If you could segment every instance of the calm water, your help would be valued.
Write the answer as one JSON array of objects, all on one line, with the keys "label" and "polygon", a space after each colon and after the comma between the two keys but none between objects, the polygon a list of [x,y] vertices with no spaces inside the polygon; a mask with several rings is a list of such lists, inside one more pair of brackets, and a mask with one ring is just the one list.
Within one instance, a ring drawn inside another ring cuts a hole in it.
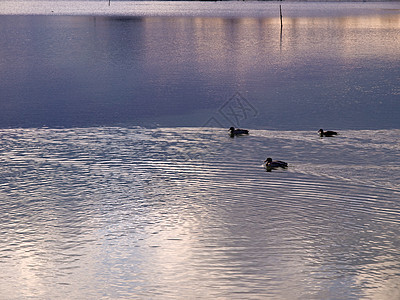
[{"label": "calm water", "polygon": [[[0,2],[0,213],[0,299],[400,299],[400,102],[400,3],[394,3],[221,3],[129,3],[72,2]],[[289,169],[265,172],[262,163],[269,156],[289,162]],[[226,129],[232,125],[250,128],[250,136],[230,138]],[[316,132],[320,127],[338,130],[340,135],[333,138],[319,138]],[[284,22],[282,33],[276,12],[283,4]]]},{"label": "calm water", "polygon": [[[87,14],[96,8],[107,10],[101,16],[4,15],[0,16],[0,106],[0,128],[23,127],[141,126],[152,127],[199,126],[209,125],[221,127],[240,126],[263,129],[302,130],[317,130],[321,127],[340,129],[383,129],[400,128],[399,114],[400,76],[400,3],[323,4],[317,3],[283,3],[284,25],[281,35],[278,4],[257,2],[195,3],[168,2],[159,4],[121,2],[109,7],[103,2],[61,2],[61,8],[71,13]],[[49,0],[41,6],[23,2],[22,8],[16,3],[13,11],[6,2],[0,10],[10,14],[20,10],[46,13],[58,7]],[[251,105],[245,116],[235,108],[233,117],[228,104],[222,114],[219,110],[238,93]],[[155,15],[158,7],[160,15],[168,6],[171,16],[154,17],[143,15],[147,8]],[[182,6],[192,8],[192,17],[175,16]],[[137,15],[107,15],[115,10],[120,13],[125,9],[138,9]],[[258,17],[260,10],[267,16],[262,18],[249,17],[251,10]],[[232,12],[240,12],[240,5],[244,6],[243,18],[238,17]],[[224,18],[214,17],[219,12]]]}]

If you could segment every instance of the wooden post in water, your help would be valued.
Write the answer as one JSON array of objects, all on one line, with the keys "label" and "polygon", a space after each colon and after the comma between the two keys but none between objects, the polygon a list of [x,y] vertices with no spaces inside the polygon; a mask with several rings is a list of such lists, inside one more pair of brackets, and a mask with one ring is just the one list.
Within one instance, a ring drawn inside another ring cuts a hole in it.
[{"label": "wooden post in water", "polygon": [[110,5],[110,1],[112,0],[109,0],[108,3],[109,7]]},{"label": "wooden post in water", "polygon": [[282,49],[282,40],[283,24],[282,13],[281,4],[280,6],[280,21],[281,25],[280,30],[280,52]]}]

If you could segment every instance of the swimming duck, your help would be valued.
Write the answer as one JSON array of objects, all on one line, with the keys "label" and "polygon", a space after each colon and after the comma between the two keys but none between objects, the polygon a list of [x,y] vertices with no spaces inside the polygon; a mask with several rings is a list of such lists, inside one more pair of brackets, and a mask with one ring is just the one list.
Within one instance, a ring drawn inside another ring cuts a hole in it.
[{"label": "swimming duck", "polygon": [[249,131],[244,129],[238,129],[240,128],[235,129],[234,127],[230,127],[230,129],[229,129],[231,137],[236,136],[234,135],[238,135],[249,134]]},{"label": "swimming duck", "polygon": [[322,129],[321,128],[318,132],[321,137],[325,136],[326,137],[331,137],[338,134],[336,133],[338,132],[332,131],[325,131]]},{"label": "swimming duck", "polygon": [[267,171],[269,171],[273,169],[280,168],[287,168],[288,166],[289,165],[285,162],[281,161],[272,161],[272,158],[268,158],[264,161]]}]

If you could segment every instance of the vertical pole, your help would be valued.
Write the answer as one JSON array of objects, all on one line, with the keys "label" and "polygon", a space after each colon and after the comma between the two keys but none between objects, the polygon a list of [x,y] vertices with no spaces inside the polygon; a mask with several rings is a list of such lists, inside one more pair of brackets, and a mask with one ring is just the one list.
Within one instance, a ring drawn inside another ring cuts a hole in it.
[{"label": "vertical pole", "polygon": [[282,50],[282,40],[283,24],[282,13],[281,4],[280,6],[280,21],[281,25],[280,30],[280,50]]},{"label": "vertical pole", "polygon": [[109,7],[110,5],[110,1],[112,0],[109,0],[108,3]]}]

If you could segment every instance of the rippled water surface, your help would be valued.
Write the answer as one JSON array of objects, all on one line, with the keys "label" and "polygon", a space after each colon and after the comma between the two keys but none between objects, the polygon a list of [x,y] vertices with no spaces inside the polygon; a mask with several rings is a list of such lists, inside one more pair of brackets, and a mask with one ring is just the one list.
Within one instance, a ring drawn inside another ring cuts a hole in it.
[{"label": "rippled water surface", "polygon": [[[91,298],[228,298],[341,299],[394,299],[388,296],[399,295],[400,247],[399,243],[400,223],[399,131],[343,131],[338,137],[321,139],[315,132],[297,132],[253,130],[247,137],[231,138],[223,129],[174,128],[154,129],[116,128],[58,129],[26,129],[2,130],[0,169],[1,198],[0,251],[2,294],[8,299],[31,297],[36,298],[84,299]],[[262,163],[268,155],[289,162],[289,169],[265,172]]]},{"label": "rippled water surface", "polygon": [[[0,283],[0,299],[366,299],[400,299],[400,102],[400,76],[399,3],[350,3],[180,2],[112,2],[109,8],[106,2],[4,1],[0,3]],[[266,172],[263,162],[267,157],[287,161],[289,169]],[[226,130],[231,126],[249,128],[250,135],[231,138]],[[321,139],[316,132],[321,128],[338,130],[339,136]],[[282,32],[276,12],[281,3],[284,15]]]}]

